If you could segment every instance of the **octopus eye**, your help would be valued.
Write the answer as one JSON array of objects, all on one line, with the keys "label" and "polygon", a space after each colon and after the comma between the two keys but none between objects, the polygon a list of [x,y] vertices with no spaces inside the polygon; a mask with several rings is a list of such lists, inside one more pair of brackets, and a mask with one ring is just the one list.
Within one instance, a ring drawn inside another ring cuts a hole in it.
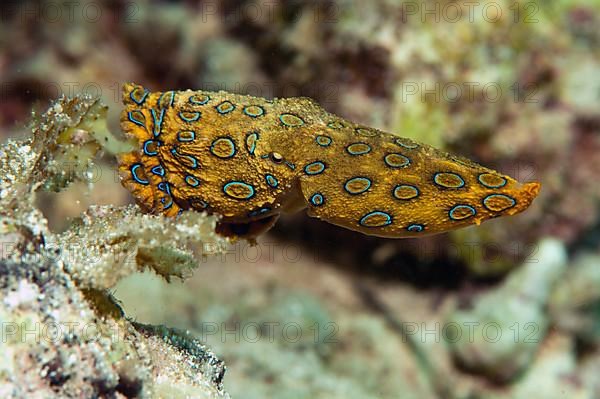
[{"label": "octopus eye", "polygon": [[280,154],[276,152],[272,152],[271,154],[270,152],[270,157],[271,161],[277,164],[279,164],[283,162],[283,156]]}]

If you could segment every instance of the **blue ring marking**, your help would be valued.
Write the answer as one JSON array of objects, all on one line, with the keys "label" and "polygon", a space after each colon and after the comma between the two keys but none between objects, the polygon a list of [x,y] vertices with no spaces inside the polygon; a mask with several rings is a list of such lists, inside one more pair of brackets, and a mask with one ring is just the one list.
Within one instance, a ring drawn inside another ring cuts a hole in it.
[{"label": "blue ring marking", "polygon": [[[210,96],[202,94],[203,95],[197,94],[193,94],[195,95],[190,96],[188,100],[191,104],[198,105],[204,105],[210,101]],[[198,100],[197,98],[198,96],[202,96],[205,97],[201,100]]]},{"label": "blue ring marking", "polygon": [[328,127],[334,129],[339,129],[344,128],[344,124],[338,121],[332,121],[327,124]]},{"label": "blue ring marking", "polygon": [[[349,154],[354,156],[367,154],[367,153],[371,152],[372,149],[370,145],[366,143],[362,142],[358,142],[350,144],[346,148],[346,150]],[[356,146],[358,145],[365,146],[367,147],[360,150],[354,150],[350,147]]]},{"label": "blue ring marking", "polygon": [[200,200],[196,198],[191,201],[192,206],[195,210],[197,204],[200,208],[205,209],[209,207],[208,203],[202,200]]},{"label": "blue ring marking", "polygon": [[254,217],[259,216],[263,214],[267,213],[271,211],[271,208],[267,206],[252,211],[248,213],[249,218],[250,217]]},{"label": "blue ring marking", "polygon": [[155,137],[159,136],[161,132],[162,128],[163,118],[164,120],[165,109],[161,109],[160,111],[160,115],[161,116],[157,117],[155,109],[151,109],[152,119],[153,117],[154,127],[153,132]]},{"label": "blue ring marking", "polygon": [[[509,209],[515,206],[517,201],[513,198],[507,195],[503,194],[491,194],[484,198],[482,202],[485,208],[493,212],[501,212],[505,210]],[[500,210],[497,210],[489,208],[486,202],[490,199],[495,197],[499,197],[510,200],[511,204],[511,205]]]},{"label": "blue ring marking", "polygon": [[316,193],[312,195],[309,200],[312,205],[315,206],[321,206],[324,204],[325,200],[324,196],[320,193]]},{"label": "blue ring marking", "polygon": [[292,162],[286,161],[285,162],[285,163],[290,169],[295,170],[296,166]]},{"label": "blue ring marking", "polygon": [[[356,195],[361,194],[367,191],[368,191],[372,184],[371,180],[369,178],[363,177],[356,177],[349,179],[344,185],[344,190],[350,194],[352,195]],[[365,187],[358,191],[352,191],[348,188],[350,184],[357,182],[365,183]]]},{"label": "blue ring marking", "polygon": [[[189,123],[197,121],[201,118],[201,112],[197,111],[180,111],[178,114],[179,118],[185,122]],[[188,117],[184,115],[186,113],[190,114],[193,116],[189,117]]]},{"label": "blue ring marking", "polygon": [[152,173],[159,176],[163,176],[165,175],[165,171],[163,167],[160,165],[156,165],[158,166],[154,166],[151,170]]},{"label": "blue ring marking", "polygon": [[[237,152],[236,147],[234,142],[231,138],[227,137],[219,137],[212,141],[210,148],[210,152],[217,157],[223,159],[227,159],[233,157],[236,153]],[[214,151],[214,147],[218,144],[217,143],[221,141],[226,141],[230,146],[230,153],[225,155],[219,154]]]},{"label": "blue ring marking", "polygon": [[[389,153],[391,154],[387,154],[384,158],[384,161],[386,165],[392,168],[403,168],[409,166],[411,162],[409,158],[401,154],[395,153]],[[400,163],[391,161],[390,159],[392,156],[399,157],[402,162]]]},{"label": "blue ring marking", "polygon": [[[484,186],[488,188],[500,188],[504,187],[507,183],[507,179],[503,177],[494,175],[487,173],[482,173],[478,175],[478,181]],[[497,185],[493,185],[486,183],[483,181],[482,181],[481,177],[487,174],[502,179],[502,183]]]},{"label": "blue ring marking", "polygon": [[169,200],[168,204],[165,205],[166,200],[165,202],[166,197],[161,198],[161,202],[163,205],[163,210],[166,210],[170,208],[173,204],[173,200],[170,194],[168,198]]},{"label": "blue ring marking", "polygon": [[[229,113],[235,110],[236,106],[232,103],[229,101],[224,101],[215,107],[215,108],[219,114],[224,115]],[[222,108],[227,107],[224,109]]]},{"label": "blue ring marking", "polygon": [[[298,127],[304,125],[305,121],[300,117],[294,114],[288,113],[284,113],[279,115],[279,119],[281,123],[285,126],[290,127]],[[283,119],[287,117],[291,117],[290,118],[294,119],[294,121],[287,121],[287,122]]]},{"label": "blue ring marking", "polygon": [[[251,106],[244,107],[243,112],[244,114],[253,118],[256,118],[261,116],[265,114],[265,111],[263,107],[258,105],[249,105]],[[251,112],[250,113],[249,108],[251,108],[254,107],[258,109],[260,111],[256,112]]]},{"label": "blue ring marking", "polygon": [[135,113],[137,114],[141,114],[142,117],[145,121],[145,116],[143,114],[140,110],[136,110],[132,111],[129,111],[128,114],[128,118],[131,122],[140,126],[145,127],[144,122],[144,121],[140,120],[135,118],[133,114]]},{"label": "blue ring marking", "polygon": [[190,142],[194,140],[195,140],[195,132],[193,131],[188,131],[190,130],[186,131],[182,131],[178,132],[177,139],[180,142]]},{"label": "blue ring marking", "polygon": [[187,200],[190,207],[194,209],[198,209],[199,208],[204,210],[205,209],[209,207],[209,204],[200,198],[198,197],[192,197]]},{"label": "blue ring marking", "polygon": [[164,192],[171,196],[170,187],[169,183],[163,181],[158,184],[157,187],[159,190]]},{"label": "blue ring marking", "polygon": [[[418,188],[414,186],[405,184],[401,184],[396,186],[395,186],[392,193],[394,197],[395,198],[399,200],[408,200],[416,198],[420,195],[420,192]],[[406,188],[410,189],[414,191],[414,196],[410,197],[401,197],[397,195],[397,191],[402,188]]]},{"label": "blue ring marking", "polygon": [[173,201],[172,196],[170,190],[170,186],[168,182],[160,182],[157,186],[157,188],[161,191],[165,192],[168,196],[169,200],[169,203],[165,205],[165,199],[166,197],[161,198],[161,202],[163,205],[163,209],[166,210],[170,208],[173,204]]},{"label": "blue ring marking", "polygon": [[[465,220],[471,217],[476,215],[476,213],[477,213],[475,208],[469,205],[456,205],[450,210],[448,214],[450,219],[456,221],[460,221]],[[462,217],[456,217],[454,212],[461,211],[463,210],[467,210],[470,214],[471,215],[466,215]]]},{"label": "blue ring marking", "polygon": [[332,140],[330,137],[323,135],[317,135],[315,139],[316,143],[320,146],[325,147],[329,146],[332,142]]},{"label": "blue ring marking", "polygon": [[270,155],[269,154],[265,154],[261,156],[262,159],[266,159],[269,158]]},{"label": "blue ring marking", "polygon": [[143,151],[146,155],[150,156],[154,156],[158,154],[158,150],[154,151],[150,151],[148,148],[148,145],[152,144],[156,144],[158,148],[159,145],[161,145],[157,142],[153,140],[148,140],[144,142],[143,147]]},{"label": "blue ring marking", "polygon": [[373,129],[367,128],[359,127],[355,129],[355,132],[360,135],[368,137],[374,137],[378,135],[378,133]]},{"label": "blue ring marking", "polygon": [[265,177],[265,179],[267,183],[270,187],[274,188],[278,187],[279,183],[276,177],[270,174],[266,174]]},{"label": "blue ring marking", "polygon": [[177,157],[182,157],[188,159],[192,164],[191,168],[195,170],[198,166],[198,162],[196,158],[192,156],[180,154],[178,153],[177,152],[175,148],[174,148],[170,150],[172,154]]},{"label": "blue ring marking", "polygon": [[[446,188],[456,189],[461,188],[465,186],[465,182],[463,178],[459,175],[455,173],[451,172],[438,172],[434,174],[434,183],[441,187]],[[440,174],[446,174],[451,175],[459,179],[460,181],[460,185],[458,186],[448,186],[438,182],[438,178]]]},{"label": "blue ring marking", "polygon": [[133,179],[138,183],[142,184],[143,185],[148,185],[150,181],[141,179],[137,174],[137,169],[138,169],[143,166],[142,165],[138,163],[134,164],[133,164],[130,169]]},{"label": "blue ring marking", "polygon": [[[363,216],[359,221],[359,225],[363,227],[373,228],[374,227],[384,227],[389,225],[392,223],[392,219],[391,215],[385,212],[381,211],[372,211]],[[381,224],[374,226],[370,226],[364,223],[369,219],[367,218],[369,218],[374,216],[383,216],[386,220]]]},{"label": "blue ring marking", "polygon": [[157,102],[157,106],[160,107],[162,107],[162,102],[165,95],[170,95],[171,97],[167,105],[168,106],[172,106],[174,102],[175,96],[175,92],[173,91],[167,91],[169,92],[164,92],[160,97]]},{"label": "blue ring marking", "polygon": [[[246,200],[248,200],[255,196],[255,190],[253,186],[249,184],[239,181],[230,181],[223,186],[223,192],[228,196],[235,199]],[[228,193],[227,190],[232,186],[241,186],[249,191],[248,195],[244,197],[238,197]]]},{"label": "blue ring marking", "polygon": [[425,226],[421,224],[410,224],[406,229],[407,231],[412,232],[422,232],[425,228]]},{"label": "blue ring marking", "polygon": [[198,162],[196,158],[192,156],[186,155],[182,155],[191,161],[192,163],[192,168],[195,169],[198,167]]},{"label": "blue ring marking", "polygon": [[134,92],[136,92],[142,87],[136,87],[135,89],[130,92],[130,97],[132,101],[139,105],[142,105],[146,99],[149,93],[148,90],[144,89],[144,93],[142,97],[139,101],[134,97]]},{"label": "blue ring marking", "polygon": [[[397,138],[394,142],[398,145],[407,149],[414,149],[418,148],[419,145],[415,143],[404,143],[401,138]],[[405,139],[403,140],[407,140],[409,139]]]},{"label": "blue ring marking", "polygon": [[259,138],[259,134],[256,132],[252,132],[247,134],[245,142],[246,144],[246,148],[248,152],[250,155],[254,155],[254,154],[256,147],[256,142]]},{"label": "blue ring marking", "polygon": [[[324,163],[320,161],[316,161],[309,164],[304,167],[304,170],[305,174],[310,175],[317,175],[321,173],[325,170],[326,167]],[[316,167],[316,170],[308,170],[314,167]]]},{"label": "blue ring marking", "polygon": [[191,175],[187,175],[185,178],[185,181],[189,186],[196,187],[199,185],[199,180],[195,177]]}]

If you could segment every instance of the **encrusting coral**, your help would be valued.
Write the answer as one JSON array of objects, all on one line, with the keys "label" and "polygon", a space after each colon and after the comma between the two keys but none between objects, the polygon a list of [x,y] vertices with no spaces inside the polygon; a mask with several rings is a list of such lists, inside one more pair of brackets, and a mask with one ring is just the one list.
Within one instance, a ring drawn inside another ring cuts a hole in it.
[{"label": "encrusting coral", "polygon": [[103,149],[113,153],[128,145],[114,139],[104,126],[107,108],[99,100],[85,94],[70,98],[63,97],[53,103],[45,114],[32,118],[32,136],[21,141],[11,140],[0,148],[0,238],[3,244],[0,260],[0,319],[5,327],[0,376],[0,396],[5,397],[93,397],[118,394],[130,397],[170,397],[229,398],[221,384],[226,367],[206,347],[189,335],[162,327],[149,326],[129,321],[107,291],[124,276],[148,268],[167,279],[173,276],[182,277],[194,266],[193,249],[201,244],[204,253],[218,252],[226,242],[214,234],[214,218],[198,213],[191,213],[179,219],[177,224],[160,216],[143,215],[136,207],[97,206],[91,208],[65,232],[57,234],[49,230],[47,221],[34,202],[38,191],[60,191],[75,181],[87,181],[86,168]]}]

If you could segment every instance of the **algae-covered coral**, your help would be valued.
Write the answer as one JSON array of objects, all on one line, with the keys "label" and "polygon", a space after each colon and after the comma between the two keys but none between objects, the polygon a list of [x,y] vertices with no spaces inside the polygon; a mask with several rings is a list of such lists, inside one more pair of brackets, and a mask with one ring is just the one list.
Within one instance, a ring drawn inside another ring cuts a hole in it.
[{"label": "algae-covered coral", "polygon": [[96,99],[84,95],[57,100],[44,114],[32,120],[32,136],[20,141],[12,140],[0,148],[0,173],[3,177],[0,195],[0,235],[3,245],[0,263],[0,287],[3,299],[0,309],[3,346],[0,377],[2,397],[183,397],[214,398],[229,397],[221,387],[225,367],[209,349],[185,334],[129,321],[108,291],[122,278],[144,268],[150,268],[164,277],[181,276],[195,265],[190,243],[201,244],[203,240],[217,245],[220,241],[214,234],[214,222],[204,215],[192,214],[175,225],[159,217],[147,217],[134,208],[94,207],[62,234],[51,233],[43,215],[35,205],[36,192],[46,190],[61,190],[74,180],[83,180],[87,175],[72,171],[72,163],[76,161],[89,165],[102,147],[97,140],[108,136],[104,123],[106,107]]}]

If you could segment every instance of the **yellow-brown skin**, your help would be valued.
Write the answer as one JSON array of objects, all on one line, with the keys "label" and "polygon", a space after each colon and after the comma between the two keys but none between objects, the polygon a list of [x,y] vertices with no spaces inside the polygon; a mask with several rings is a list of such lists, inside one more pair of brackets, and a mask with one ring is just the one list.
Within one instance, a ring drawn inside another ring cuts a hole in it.
[{"label": "yellow-brown skin", "polygon": [[327,112],[309,98],[294,98],[270,100],[224,92],[186,91],[151,93],[139,85],[124,84],[124,108],[120,122],[125,133],[138,139],[141,149],[119,156],[119,169],[123,185],[133,193],[139,205],[149,212],[175,216],[183,210],[193,209],[221,215],[220,232],[225,235],[253,237],[271,227],[281,212],[292,212],[307,207],[309,215],[337,225],[371,235],[390,237],[412,237],[443,232],[481,222],[490,218],[519,213],[528,207],[541,188],[538,182],[523,184],[468,160],[445,153],[429,146],[350,122]]}]

